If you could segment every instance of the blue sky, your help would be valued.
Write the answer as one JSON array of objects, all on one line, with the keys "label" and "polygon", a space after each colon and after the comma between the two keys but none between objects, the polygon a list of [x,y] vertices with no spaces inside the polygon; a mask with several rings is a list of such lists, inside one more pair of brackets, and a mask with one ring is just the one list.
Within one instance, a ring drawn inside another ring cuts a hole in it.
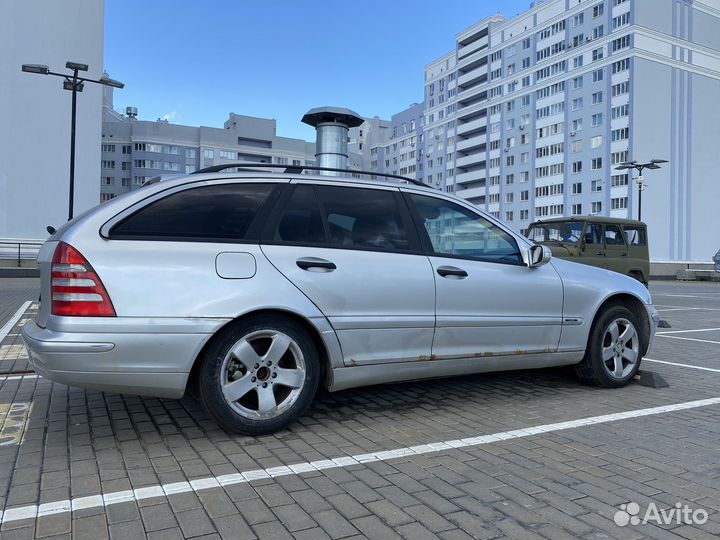
[{"label": "blue sky", "polygon": [[348,107],[363,115],[387,118],[423,97],[423,66],[453,49],[455,34],[487,16],[501,11],[507,18],[528,9],[530,0],[482,0],[424,1],[370,0],[359,2],[304,0],[223,1],[157,0],[105,0],[105,68],[112,77],[126,83],[125,89],[115,91],[115,107],[138,106],[140,119],[153,120],[166,115],[172,123],[221,127],[229,112],[277,119],[277,135],[314,139],[313,129],[300,123],[301,116],[312,107],[331,105]]}]

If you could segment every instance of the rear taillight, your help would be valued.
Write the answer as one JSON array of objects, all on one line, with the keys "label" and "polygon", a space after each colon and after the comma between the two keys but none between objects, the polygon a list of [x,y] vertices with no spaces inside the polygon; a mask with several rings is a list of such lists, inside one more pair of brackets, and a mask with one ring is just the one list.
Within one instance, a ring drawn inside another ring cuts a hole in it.
[{"label": "rear taillight", "polygon": [[64,242],[60,242],[54,253],[51,274],[51,311],[52,315],[66,316],[115,317],[116,313],[108,294],[96,272],[82,254],[72,246]]}]

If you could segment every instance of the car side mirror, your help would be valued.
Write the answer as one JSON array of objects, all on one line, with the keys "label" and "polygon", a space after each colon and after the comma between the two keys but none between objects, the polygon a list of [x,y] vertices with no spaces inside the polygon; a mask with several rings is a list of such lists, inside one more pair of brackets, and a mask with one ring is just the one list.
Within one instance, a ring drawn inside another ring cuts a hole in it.
[{"label": "car side mirror", "polygon": [[528,252],[528,266],[531,268],[542,266],[551,260],[552,254],[551,250],[546,246],[536,244],[536,245],[531,246]]}]

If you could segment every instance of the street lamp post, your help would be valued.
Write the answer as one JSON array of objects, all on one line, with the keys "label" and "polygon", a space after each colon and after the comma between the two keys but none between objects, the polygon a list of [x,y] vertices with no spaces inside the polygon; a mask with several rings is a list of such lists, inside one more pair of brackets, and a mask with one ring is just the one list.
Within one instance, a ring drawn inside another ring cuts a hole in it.
[{"label": "street lamp post", "polygon": [[634,169],[638,171],[637,184],[638,182],[638,220],[641,221],[642,207],[642,193],[645,189],[646,185],[643,179],[642,173],[644,169],[658,169],[660,168],[659,164],[668,162],[667,160],[661,159],[653,159],[646,163],[639,163],[636,161],[628,161],[620,163],[615,169],[618,170],[623,170]]},{"label": "street lamp post", "polygon": [[78,76],[80,71],[88,71],[88,65],[80,63],[67,61],[66,68],[72,71],[72,75],[68,74],[58,73],[50,71],[48,66],[39,64],[22,64],[22,72],[61,77],[64,79],[63,88],[72,92],[71,105],[70,159],[69,207],[68,216],[68,221],[73,218],[74,195],[75,155],[76,116],[77,98],[77,93],[83,91],[85,81],[86,82],[109,86],[120,89],[124,87],[123,83],[104,76],[97,80],[87,78]]}]

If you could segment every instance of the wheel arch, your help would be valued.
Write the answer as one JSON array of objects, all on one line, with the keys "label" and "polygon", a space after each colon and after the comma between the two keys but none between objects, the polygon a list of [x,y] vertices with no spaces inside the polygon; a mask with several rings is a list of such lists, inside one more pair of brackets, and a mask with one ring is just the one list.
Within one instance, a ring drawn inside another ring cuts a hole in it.
[{"label": "wheel arch", "polygon": [[[273,308],[265,308],[251,311],[243,314],[229,321],[217,330],[204,344],[194,359],[188,378],[186,387],[193,395],[197,394],[198,371],[202,363],[202,359],[208,349],[228,331],[247,320],[258,316],[276,316],[295,322],[305,329],[313,341],[320,357],[320,379],[319,388],[327,389],[332,383],[333,360],[330,350],[334,344],[329,344],[323,339],[321,330],[309,319],[295,312],[283,309]],[[339,343],[336,344],[339,352]]]},{"label": "wheel arch", "polygon": [[641,328],[639,330],[642,336],[642,342],[643,348],[642,353],[643,357],[646,353],[649,345],[651,328],[649,316],[647,310],[643,301],[637,297],[629,293],[616,293],[604,299],[595,312],[588,336],[588,340],[592,334],[592,329],[601,315],[611,306],[618,305],[628,308],[637,318],[640,323]]}]

